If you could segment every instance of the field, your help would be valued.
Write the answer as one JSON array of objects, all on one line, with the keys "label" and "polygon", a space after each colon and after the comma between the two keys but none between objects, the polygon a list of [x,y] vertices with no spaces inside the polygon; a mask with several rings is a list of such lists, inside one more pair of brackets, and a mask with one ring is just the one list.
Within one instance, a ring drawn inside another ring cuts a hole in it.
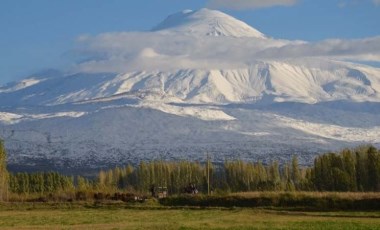
[{"label": "field", "polygon": [[2,204],[0,210],[0,229],[305,229],[309,230],[318,229],[380,229],[380,212],[302,212],[267,209],[232,208],[228,209],[224,208],[203,209],[197,208],[176,208],[157,206],[153,206],[150,208],[146,206],[127,206],[122,203],[107,205],[81,204],[41,204],[22,203],[18,204]]}]

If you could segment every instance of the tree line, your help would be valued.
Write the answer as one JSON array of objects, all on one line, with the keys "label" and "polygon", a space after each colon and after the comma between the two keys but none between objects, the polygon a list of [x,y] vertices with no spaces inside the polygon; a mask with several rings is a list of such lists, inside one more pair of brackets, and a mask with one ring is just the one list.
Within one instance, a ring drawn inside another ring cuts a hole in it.
[{"label": "tree line", "polygon": [[53,193],[57,191],[74,190],[74,177],[62,175],[56,172],[38,172],[36,173],[22,173],[10,174],[8,181],[9,190],[14,193],[23,194],[21,193],[27,194],[31,193],[34,194],[38,194]]},{"label": "tree line", "polygon": [[136,166],[128,165],[124,167],[118,167],[108,170],[101,170],[96,177],[91,179],[80,176],[68,176],[53,172],[29,173],[8,173],[6,169],[6,154],[3,143],[0,141],[0,200],[9,193],[20,194],[48,194],[65,191],[88,193],[95,192],[109,193],[116,192],[148,193],[152,186],[163,187],[167,188],[169,194],[178,194],[183,193],[186,187],[190,184],[197,187],[200,192],[207,193],[208,187],[208,171],[210,176],[210,185],[211,191],[220,193],[258,191],[346,191],[359,192],[380,191],[380,151],[372,146],[363,146],[353,149],[346,149],[336,153],[326,153],[316,157],[313,165],[309,167],[301,167],[295,155],[289,163],[281,165],[276,161],[266,164],[259,162],[247,162],[239,160],[227,161],[222,164],[212,164],[208,167],[204,162],[193,162],[187,161],[173,162],[163,161],[141,162]]},{"label": "tree line", "polygon": [[[259,162],[247,162],[239,160],[227,161],[221,165],[211,164],[210,171],[211,176],[210,184],[213,191],[228,192],[267,191],[340,191],[361,192],[380,191],[380,151],[372,146],[361,146],[354,149],[346,149],[336,153],[326,153],[316,157],[313,165],[309,167],[301,167],[296,156],[289,162],[281,166],[277,161],[267,164]],[[137,166],[117,167],[107,171],[101,171],[95,184],[103,188],[107,188],[111,190],[125,190],[148,191],[151,185],[167,187],[170,194],[181,193],[188,184],[195,184],[200,191],[207,192],[207,168],[205,163],[184,161],[178,162],[155,161],[151,162],[142,162]]]}]

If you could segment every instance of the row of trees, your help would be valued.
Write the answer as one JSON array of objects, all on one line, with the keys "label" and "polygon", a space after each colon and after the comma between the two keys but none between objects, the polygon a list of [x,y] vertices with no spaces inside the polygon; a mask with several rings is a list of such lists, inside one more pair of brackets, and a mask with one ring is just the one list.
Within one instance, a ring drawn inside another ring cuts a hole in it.
[{"label": "row of trees", "polygon": [[149,162],[142,162],[136,167],[129,165],[125,167],[118,167],[105,171],[100,171],[95,179],[90,179],[79,176],[75,177],[62,175],[56,172],[42,173],[26,173],[8,174],[6,170],[6,154],[2,142],[0,142],[0,200],[9,192],[20,194],[46,194],[61,191],[98,192],[108,193],[119,191],[126,191],[147,193],[153,185],[159,187],[167,187],[169,194],[180,194],[189,184],[194,185],[202,192],[207,193],[208,187],[208,171],[210,175],[210,184],[211,190],[223,192],[266,191],[380,191],[380,151],[371,146],[361,147],[351,150],[346,149],[338,153],[327,153],[316,158],[312,167],[300,167],[296,156],[287,164],[281,166],[275,161],[269,164],[264,164],[260,162],[228,161],[220,165],[211,164],[209,168],[205,163],[184,161],[178,162],[157,161]]},{"label": "row of trees", "polygon": [[[221,165],[211,165],[210,169],[212,190],[217,190],[227,192],[254,191],[380,191],[380,152],[372,145],[351,150],[347,149],[337,153],[327,153],[316,158],[313,167],[300,167],[296,156],[289,163],[281,166],[275,161],[269,164],[265,165],[260,162],[228,161]],[[148,191],[152,185],[166,187],[171,194],[180,193],[188,184],[195,184],[200,191],[207,192],[207,169],[206,164],[185,161],[179,162],[153,161],[155,162],[142,162],[136,167],[129,166],[122,168],[118,167],[107,171],[101,171],[94,182],[87,181],[81,188],[106,190],[111,191],[117,190]]]},{"label": "row of trees", "polygon": [[74,178],[72,177],[61,175],[56,172],[42,172],[40,173],[24,173],[10,174],[9,179],[9,188],[11,192],[20,194],[23,193],[29,194],[28,193],[38,194],[53,193],[57,191],[65,191],[74,189]]},{"label": "row of trees", "polygon": [[314,166],[311,171],[311,178],[308,178],[315,187],[316,190],[325,191],[380,191],[380,155],[379,150],[371,146],[369,147],[361,147],[354,150],[344,150],[339,154],[331,153],[325,154],[315,159]]},{"label": "row of trees", "polygon": [[149,191],[152,186],[166,187],[168,188],[168,192],[172,194],[181,193],[183,189],[191,183],[201,186],[207,186],[206,177],[206,171],[204,165],[196,162],[187,162],[189,161],[175,162],[156,161],[148,163],[142,162],[135,168],[130,165],[122,168],[118,167],[107,171],[100,171],[96,181],[94,182],[87,181],[87,185],[81,187],[90,188],[92,183],[94,189],[106,191],[123,190],[137,191],[144,192]]},{"label": "row of trees", "polygon": [[[380,191],[380,151],[372,146],[362,146],[352,150],[346,149],[338,153],[328,153],[318,156],[311,167],[300,167],[296,155],[292,158],[291,162],[281,166],[275,161],[269,164],[265,165],[260,162],[227,161],[222,165],[211,165],[210,169],[211,177],[211,189],[229,192],[252,191]],[[98,187],[112,189],[130,189],[140,191],[147,191],[151,185],[166,186],[171,194],[181,192],[189,183],[194,184],[203,192],[207,192],[207,165],[197,162],[175,162],[155,161],[150,163],[142,162],[136,168],[129,166],[100,172],[98,178]]]},{"label": "row of trees", "polygon": [[294,156],[290,164],[286,164],[282,167],[280,167],[277,161],[265,166],[261,162],[255,163],[239,161],[226,162],[220,172],[219,180],[224,184],[223,189],[226,190],[235,192],[244,191],[283,191],[306,190],[310,190],[306,179],[306,175],[311,169],[300,169],[297,158]]}]

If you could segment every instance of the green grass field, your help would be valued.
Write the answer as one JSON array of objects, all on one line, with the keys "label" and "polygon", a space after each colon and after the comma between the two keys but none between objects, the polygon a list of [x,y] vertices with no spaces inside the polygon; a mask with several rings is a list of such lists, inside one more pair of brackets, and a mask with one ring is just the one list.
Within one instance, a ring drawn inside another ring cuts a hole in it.
[{"label": "green grass field", "polygon": [[268,209],[176,209],[172,209],[165,207],[128,207],[122,204],[107,206],[80,205],[30,204],[7,204],[0,207],[0,229],[305,229],[309,230],[318,229],[380,229],[380,212],[304,212],[276,211]]}]

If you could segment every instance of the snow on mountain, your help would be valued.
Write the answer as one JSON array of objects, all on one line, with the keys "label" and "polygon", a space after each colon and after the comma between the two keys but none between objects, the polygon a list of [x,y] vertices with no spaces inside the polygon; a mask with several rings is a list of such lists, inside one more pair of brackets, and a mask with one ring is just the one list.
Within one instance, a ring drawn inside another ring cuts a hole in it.
[{"label": "snow on mountain", "polygon": [[[142,159],[186,159],[203,160],[205,151],[211,153],[216,162],[231,158],[266,161],[275,159],[283,161],[296,153],[304,164],[310,163],[317,152],[349,147],[365,143],[380,145],[380,68],[340,61],[322,57],[274,58],[262,56],[263,50],[270,48],[279,48],[304,42],[271,39],[244,23],[218,11],[202,9],[198,11],[184,11],[170,16],[150,32],[143,33],[144,37],[153,36],[152,40],[138,42],[134,50],[124,49],[131,36],[127,34],[107,34],[96,38],[89,46],[97,51],[95,57],[79,65],[87,71],[69,71],[65,74],[52,71],[36,74],[19,82],[11,83],[0,88],[0,137],[6,139],[10,165],[18,169],[36,166],[46,169],[89,168],[107,167],[114,164],[135,163]],[[96,67],[113,67],[120,66],[122,71],[99,71]]]},{"label": "snow on mountain", "polygon": [[23,80],[20,82],[16,82],[18,83],[11,84],[5,87],[0,87],[0,93],[5,93],[17,91],[31,86],[39,83],[42,80],[31,78]]},{"label": "snow on mountain", "polygon": [[22,118],[22,115],[15,114],[11,113],[4,112],[0,112],[0,122],[4,123],[5,124],[10,124],[14,123],[21,118]]},{"label": "snow on mountain", "polygon": [[[15,90],[13,86],[2,89],[0,101],[1,105],[56,105],[68,103],[75,103],[109,97],[122,94],[145,94],[151,101],[188,103],[199,104],[209,103],[214,104],[263,102],[267,103],[280,102],[300,102],[312,104],[325,101],[340,100],[367,101],[380,102],[380,70],[375,68],[361,66],[353,64],[337,62],[330,61],[330,66],[309,67],[311,59],[308,64],[294,61],[267,61],[258,63],[242,69],[200,70],[193,69],[164,72],[159,71],[151,72],[136,72],[116,74],[79,74],[69,75],[59,78],[47,79]],[[30,82],[34,79],[27,79],[21,82]],[[312,61],[319,63],[319,58]]]},{"label": "snow on mountain", "polygon": [[253,28],[245,23],[219,11],[206,9],[201,9],[197,11],[186,10],[169,16],[161,23],[152,29],[152,31],[157,31],[168,34],[173,33],[178,33],[188,35],[217,36],[247,37],[262,38],[266,38],[266,36],[257,30]]}]

